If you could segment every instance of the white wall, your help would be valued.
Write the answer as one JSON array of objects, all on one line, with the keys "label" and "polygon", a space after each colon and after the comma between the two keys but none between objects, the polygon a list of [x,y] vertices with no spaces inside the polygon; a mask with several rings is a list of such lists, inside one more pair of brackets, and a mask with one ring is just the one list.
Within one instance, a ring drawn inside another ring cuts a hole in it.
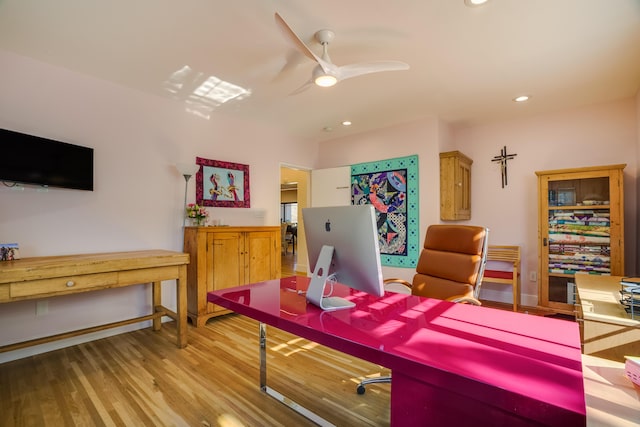
[{"label": "white wall", "polygon": [[[636,177],[636,223],[637,227],[640,228],[640,207],[640,89],[636,96],[636,142],[637,140],[636,149],[636,163],[639,170]],[[638,233],[634,237],[636,244],[636,271],[635,269],[636,274],[640,274],[640,238],[638,238]],[[636,231],[640,233],[640,230]]]},{"label": "white wall", "polygon": [[[429,119],[321,144],[317,167],[330,167],[418,154],[420,165],[420,229],[423,236],[428,224],[439,222],[439,152],[457,149],[473,159],[472,174],[472,219],[463,223],[483,225],[490,228],[490,243],[520,245],[522,249],[522,303],[530,305],[537,304],[537,283],[528,280],[530,271],[537,271],[537,183],[535,171],[598,165],[625,163],[625,230],[626,270],[629,275],[636,269],[637,216],[638,136],[638,114],[635,98],[568,111],[557,112],[527,119],[508,121],[456,129],[434,119]],[[508,162],[508,186],[501,188],[500,166],[490,161],[506,145],[509,153],[517,153],[516,158]],[[511,288],[487,283],[483,285],[482,297],[507,302],[511,302]],[[385,269],[384,276],[410,278],[413,273],[410,269]]]},{"label": "white wall", "polygon": [[[522,287],[524,296],[523,302],[532,300],[531,296],[537,296],[537,283],[529,281],[529,271],[536,271],[538,263],[537,244],[537,178],[534,171],[601,165],[627,163],[624,173],[625,195],[625,247],[626,271],[630,274],[635,271],[637,224],[636,206],[637,154],[636,104],[632,98],[578,109],[547,114],[532,118],[459,129],[455,130],[455,142],[458,148],[474,160],[473,169],[472,203],[473,219],[487,225],[491,229],[490,238],[492,244],[514,244],[522,246]],[[508,153],[517,153],[517,157],[508,162],[508,185],[502,190],[500,182],[500,167],[491,161],[492,157],[499,154],[502,146],[507,146]],[[487,289],[495,287],[487,283]]]},{"label": "white wall", "polygon": [[[293,141],[280,132],[265,125],[241,122],[228,115],[214,113],[210,121],[187,113],[182,103],[149,95],[11,54],[0,50],[0,94],[0,127],[6,128],[95,148],[95,192],[54,189],[42,193],[32,186],[20,192],[0,185],[0,242],[19,243],[22,257],[80,253],[149,249],[182,250],[184,179],[173,166],[180,162],[195,162],[195,156],[250,165],[251,209],[211,208],[211,215],[233,225],[256,224],[279,225],[279,179],[281,162],[310,166],[317,149]],[[65,297],[49,298],[49,314],[35,317],[35,300],[0,305],[0,324],[15,326],[0,328],[0,345],[144,314],[150,310],[149,292],[142,286]],[[59,347],[93,337],[87,336],[79,339],[0,354],[0,362]],[[164,283],[165,306],[175,307],[172,282]],[[194,179],[189,182],[188,201],[193,202],[195,198]]]}]

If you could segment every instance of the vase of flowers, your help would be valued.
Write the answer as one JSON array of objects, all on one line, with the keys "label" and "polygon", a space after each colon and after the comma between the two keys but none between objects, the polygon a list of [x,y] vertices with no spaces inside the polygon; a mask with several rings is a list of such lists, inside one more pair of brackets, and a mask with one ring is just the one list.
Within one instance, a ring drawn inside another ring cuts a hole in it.
[{"label": "vase of flowers", "polygon": [[186,216],[192,221],[193,225],[197,226],[201,226],[205,225],[206,220],[209,214],[207,210],[202,206],[197,205],[199,204],[189,203],[186,208]]}]

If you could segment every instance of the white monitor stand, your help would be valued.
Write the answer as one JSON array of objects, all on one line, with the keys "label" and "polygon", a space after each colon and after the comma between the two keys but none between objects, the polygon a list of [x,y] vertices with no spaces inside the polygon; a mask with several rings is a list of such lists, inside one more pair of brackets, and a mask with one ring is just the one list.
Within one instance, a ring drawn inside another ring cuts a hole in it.
[{"label": "white monitor stand", "polygon": [[324,292],[327,281],[334,252],[334,246],[323,245],[317,260],[306,295],[306,300],[326,311],[333,311],[355,307],[355,303],[341,297],[331,296],[324,296]]}]

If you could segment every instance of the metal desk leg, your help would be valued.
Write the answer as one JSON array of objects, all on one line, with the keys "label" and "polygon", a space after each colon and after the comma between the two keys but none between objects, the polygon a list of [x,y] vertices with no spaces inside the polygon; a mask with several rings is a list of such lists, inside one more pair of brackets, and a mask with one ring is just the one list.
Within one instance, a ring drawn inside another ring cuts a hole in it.
[{"label": "metal desk leg", "polygon": [[335,427],[335,425],[283,395],[275,390],[267,386],[267,372],[266,349],[266,344],[267,340],[266,335],[266,324],[259,322],[259,329],[260,355],[260,387],[262,391],[289,407],[301,415],[321,426]]}]

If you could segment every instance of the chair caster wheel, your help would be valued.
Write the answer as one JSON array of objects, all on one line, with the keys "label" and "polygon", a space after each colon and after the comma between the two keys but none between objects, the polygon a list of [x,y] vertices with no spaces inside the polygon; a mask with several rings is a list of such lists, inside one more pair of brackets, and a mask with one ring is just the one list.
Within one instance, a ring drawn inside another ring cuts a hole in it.
[{"label": "chair caster wheel", "polygon": [[366,390],[364,385],[358,385],[357,388],[357,394],[360,395],[364,394]]}]

